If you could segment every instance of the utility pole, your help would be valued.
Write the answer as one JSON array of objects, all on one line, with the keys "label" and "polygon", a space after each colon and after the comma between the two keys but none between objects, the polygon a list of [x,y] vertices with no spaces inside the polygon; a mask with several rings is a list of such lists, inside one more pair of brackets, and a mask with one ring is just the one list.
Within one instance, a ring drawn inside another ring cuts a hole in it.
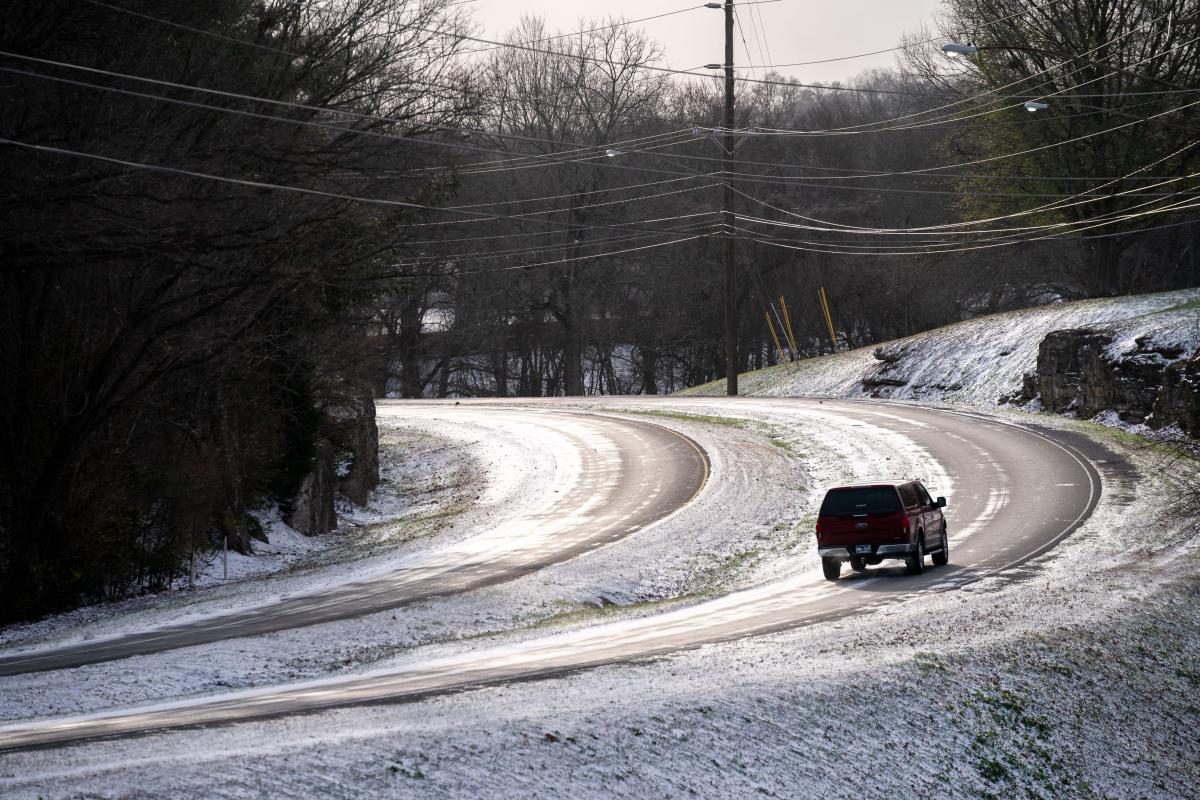
[{"label": "utility pole", "polygon": [[736,258],[734,232],[734,195],[731,182],[734,141],[733,131],[735,126],[734,95],[734,5],[733,0],[725,0],[724,6],[725,22],[725,56],[724,60],[725,82],[724,134],[723,139],[725,180],[724,185],[723,220],[726,230],[726,246],[725,250],[726,282],[725,291],[727,396],[738,396],[737,340]]}]

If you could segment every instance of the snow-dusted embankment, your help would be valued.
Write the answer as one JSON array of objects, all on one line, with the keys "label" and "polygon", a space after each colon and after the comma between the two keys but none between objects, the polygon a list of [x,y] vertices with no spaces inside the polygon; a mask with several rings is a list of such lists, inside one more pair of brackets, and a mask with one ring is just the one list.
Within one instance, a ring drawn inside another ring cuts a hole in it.
[{"label": "snow-dusted embankment", "polygon": [[[1190,353],[1200,347],[1200,288],[1158,294],[1060,303],[976,318],[887,343],[743,374],[738,380],[742,394],[776,396],[867,397],[957,403],[981,407],[993,406],[1020,393],[1025,375],[1035,370],[1040,342],[1052,331],[1086,327],[1100,327],[1113,331],[1112,355],[1119,356],[1136,348],[1138,338],[1147,337],[1158,347],[1176,347]],[[679,394],[724,394],[722,381],[685,390]],[[886,365],[886,381],[872,386]]]}]

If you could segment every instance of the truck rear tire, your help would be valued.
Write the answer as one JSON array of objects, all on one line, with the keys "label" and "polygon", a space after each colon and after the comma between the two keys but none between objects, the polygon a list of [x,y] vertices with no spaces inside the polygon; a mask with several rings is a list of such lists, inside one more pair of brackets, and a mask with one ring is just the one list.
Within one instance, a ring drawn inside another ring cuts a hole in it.
[{"label": "truck rear tire", "polygon": [[841,567],[841,562],[834,558],[822,557],[822,568],[824,576],[827,580],[836,581],[840,577]]}]

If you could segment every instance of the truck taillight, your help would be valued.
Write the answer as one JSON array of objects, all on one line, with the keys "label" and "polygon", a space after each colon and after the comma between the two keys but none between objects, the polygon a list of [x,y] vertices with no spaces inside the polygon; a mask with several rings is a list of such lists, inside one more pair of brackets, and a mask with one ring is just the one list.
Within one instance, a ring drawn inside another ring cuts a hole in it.
[{"label": "truck taillight", "polygon": [[815,525],[815,532],[819,535],[821,532],[821,526],[819,520],[818,520]]}]

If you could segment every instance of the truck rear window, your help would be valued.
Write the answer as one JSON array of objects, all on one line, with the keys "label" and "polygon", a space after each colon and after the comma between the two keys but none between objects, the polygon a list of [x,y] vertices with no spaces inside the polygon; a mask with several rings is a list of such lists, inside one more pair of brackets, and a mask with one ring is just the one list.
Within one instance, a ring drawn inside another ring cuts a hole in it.
[{"label": "truck rear window", "polygon": [[831,489],[825,497],[819,512],[821,516],[849,516],[861,514],[875,514],[892,513],[903,511],[896,491],[893,487],[866,487],[862,488]]}]

